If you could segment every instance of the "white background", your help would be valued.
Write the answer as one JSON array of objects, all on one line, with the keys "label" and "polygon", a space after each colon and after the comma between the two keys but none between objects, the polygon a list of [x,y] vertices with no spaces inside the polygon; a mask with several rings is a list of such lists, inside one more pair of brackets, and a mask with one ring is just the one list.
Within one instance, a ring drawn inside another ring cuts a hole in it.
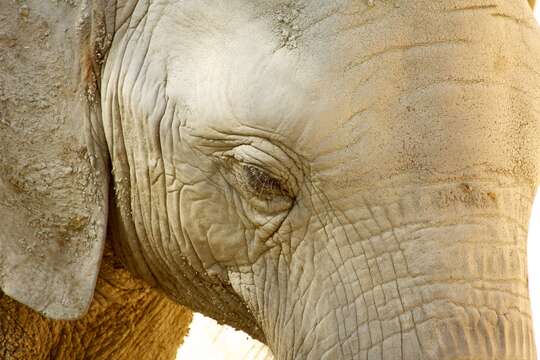
[{"label": "white background", "polygon": [[[226,326],[220,326],[214,321],[196,313],[190,332],[185,342],[178,353],[178,359],[187,360],[256,360],[271,359],[270,353],[265,346],[249,338],[245,333],[234,330]],[[530,294],[532,306],[536,342],[540,350],[540,196],[537,196],[533,208],[533,212],[530,223],[528,247],[529,281]],[[535,12],[536,17],[540,20],[540,3]]]}]

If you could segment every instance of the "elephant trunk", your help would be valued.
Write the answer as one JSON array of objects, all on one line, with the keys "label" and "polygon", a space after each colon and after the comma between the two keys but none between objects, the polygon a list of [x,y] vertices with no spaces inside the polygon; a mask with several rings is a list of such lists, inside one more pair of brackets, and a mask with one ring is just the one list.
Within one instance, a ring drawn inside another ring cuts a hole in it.
[{"label": "elephant trunk", "polygon": [[271,346],[279,359],[503,359],[535,359],[527,281],[526,241],[532,191],[530,186],[477,181],[437,184],[417,188],[385,189],[368,194],[331,197],[337,201],[325,201],[327,211],[313,222],[310,236],[291,242],[289,256],[283,256],[289,270],[277,272],[281,278],[273,280],[279,284],[287,282],[286,297],[274,305],[265,305],[266,319],[276,319],[266,324],[266,332]]}]

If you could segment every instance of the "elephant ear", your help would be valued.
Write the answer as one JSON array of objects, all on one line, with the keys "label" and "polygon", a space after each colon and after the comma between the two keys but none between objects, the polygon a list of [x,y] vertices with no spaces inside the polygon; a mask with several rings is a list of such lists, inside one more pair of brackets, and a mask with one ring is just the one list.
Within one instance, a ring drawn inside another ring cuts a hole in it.
[{"label": "elephant ear", "polygon": [[0,8],[1,29],[0,40],[0,287],[5,294],[52,318],[71,319],[79,317],[85,313],[92,298],[104,245],[107,215],[108,187],[107,155],[100,118],[98,78],[100,64],[111,37],[106,30],[112,28],[105,16],[107,12],[105,1],[83,2],[80,6],[72,5],[77,2],[29,1],[24,2],[2,1]]}]

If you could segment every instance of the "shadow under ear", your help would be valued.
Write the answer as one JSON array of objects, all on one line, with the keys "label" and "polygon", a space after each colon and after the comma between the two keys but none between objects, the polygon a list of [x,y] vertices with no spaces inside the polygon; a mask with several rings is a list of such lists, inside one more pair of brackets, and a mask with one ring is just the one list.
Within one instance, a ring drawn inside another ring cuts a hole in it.
[{"label": "shadow under ear", "polygon": [[13,1],[0,5],[3,32],[12,35],[7,42],[0,39],[3,89],[0,93],[0,203],[0,289],[11,297],[52,318],[63,319],[77,318],[86,312],[92,298],[104,246],[107,212],[109,175],[106,150],[100,118],[98,79],[100,58],[86,57],[87,65],[81,63],[81,54],[87,51],[103,56],[106,44],[110,40],[105,19],[105,1],[95,1],[77,8],[66,3],[32,2],[30,7]]}]

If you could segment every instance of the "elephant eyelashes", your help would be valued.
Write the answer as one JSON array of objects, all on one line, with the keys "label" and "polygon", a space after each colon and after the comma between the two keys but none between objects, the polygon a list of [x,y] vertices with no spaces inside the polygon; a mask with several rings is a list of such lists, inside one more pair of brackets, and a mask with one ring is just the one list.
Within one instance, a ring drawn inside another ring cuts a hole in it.
[{"label": "elephant eyelashes", "polygon": [[222,169],[222,173],[228,183],[234,187],[252,206],[262,212],[269,213],[275,213],[287,210],[292,205],[292,201],[295,195],[289,186],[288,178],[288,174],[276,167],[277,174],[265,169],[260,165],[252,163],[255,161],[259,163],[264,163],[253,156],[253,150],[249,149],[252,151],[249,156],[240,152],[236,153],[220,154],[220,159],[219,163]]},{"label": "elephant eyelashes", "polygon": [[270,175],[265,171],[255,166],[249,165],[244,165],[242,168],[244,177],[250,189],[259,197],[269,200],[277,196],[290,196],[290,193],[280,180]]}]

